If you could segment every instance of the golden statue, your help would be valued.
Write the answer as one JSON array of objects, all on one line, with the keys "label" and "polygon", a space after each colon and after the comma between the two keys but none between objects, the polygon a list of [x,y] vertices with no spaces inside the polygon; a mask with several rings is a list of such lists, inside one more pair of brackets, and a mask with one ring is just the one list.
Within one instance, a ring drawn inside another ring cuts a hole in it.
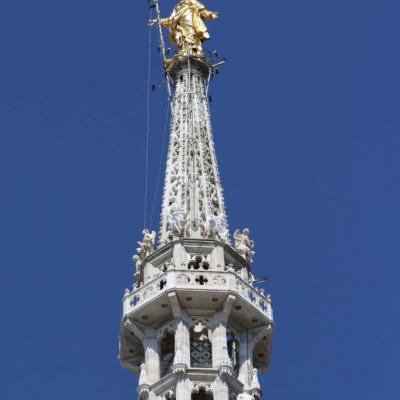
[{"label": "golden statue", "polygon": [[174,9],[170,17],[158,20],[149,20],[149,26],[159,23],[163,26],[169,29],[170,40],[178,46],[181,55],[193,55],[202,56],[202,42],[210,38],[210,36],[206,26],[204,20],[209,19],[214,20],[218,18],[218,13],[214,12],[208,11],[203,4],[196,0],[180,0]]}]

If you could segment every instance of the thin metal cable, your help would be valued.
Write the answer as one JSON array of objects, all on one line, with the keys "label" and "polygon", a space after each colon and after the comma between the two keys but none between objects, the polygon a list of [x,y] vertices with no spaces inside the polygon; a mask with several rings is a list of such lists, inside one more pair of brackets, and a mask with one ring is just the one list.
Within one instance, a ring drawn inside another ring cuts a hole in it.
[{"label": "thin metal cable", "polygon": [[[149,25],[148,32],[148,69],[147,92],[147,107],[146,114],[147,121],[146,128],[145,151],[145,180],[144,203],[144,212],[143,229],[146,228],[147,212],[148,183],[149,167],[149,149],[150,127],[150,101],[151,79],[151,42],[152,36],[151,34],[152,30]],[[153,10],[151,7],[149,14],[149,20],[152,19],[153,14]]]},{"label": "thin metal cable", "polygon": [[156,199],[157,199],[160,183],[161,177],[161,173],[163,162],[163,157],[165,149],[167,133],[168,123],[170,112],[170,103],[171,102],[167,101],[167,105],[166,114],[164,125],[162,142],[160,158],[157,181],[152,204],[149,227],[151,227],[154,214]]}]

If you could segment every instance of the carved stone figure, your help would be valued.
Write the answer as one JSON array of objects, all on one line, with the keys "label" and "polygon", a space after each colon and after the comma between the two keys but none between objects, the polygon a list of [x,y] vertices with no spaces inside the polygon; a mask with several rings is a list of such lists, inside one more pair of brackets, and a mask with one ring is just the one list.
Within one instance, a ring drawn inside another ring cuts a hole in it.
[{"label": "carved stone figure", "polygon": [[253,262],[253,256],[255,255],[254,248],[254,242],[249,238],[250,233],[249,229],[245,228],[241,233],[239,229],[234,232],[234,236],[235,242],[234,246],[239,255],[240,255],[244,258],[249,262]]},{"label": "carved stone figure", "polygon": [[152,254],[154,250],[154,246],[156,238],[156,232],[154,231],[150,232],[147,228],[142,231],[143,236],[143,240],[137,242],[138,246],[137,250],[137,254],[132,257],[132,260],[135,265],[136,269],[136,279],[140,274],[140,269],[143,262],[145,258]]},{"label": "carved stone figure", "polygon": [[228,272],[235,273],[235,268],[233,264],[227,264],[229,265],[225,266],[224,270]]},{"label": "carved stone figure", "polygon": [[[248,283],[252,285],[253,285],[253,284],[255,281],[256,280],[253,274],[251,273],[249,273]],[[254,252],[253,255],[255,254]]]},{"label": "carved stone figure", "polygon": [[248,268],[241,268],[238,273],[238,274],[244,281],[248,282],[249,278],[249,273],[247,269]]},{"label": "carved stone figure", "polygon": [[178,206],[173,208],[168,216],[168,230],[171,232],[173,236],[182,236],[187,222],[187,213],[180,207]]},{"label": "carved stone figure", "polygon": [[180,54],[187,55],[191,54],[196,55],[202,55],[202,42],[210,38],[206,25],[204,24],[204,20],[209,19],[214,20],[218,18],[218,13],[214,12],[208,11],[203,4],[196,0],[180,0],[174,9],[170,17],[159,20],[149,20],[149,26],[158,23],[169,29],[170,38],[171,42],[176,44],[180,50]]},{"label": "carved stone figure", "polygon": [[207,327],[200,322],[198,322],[193,328],[193,339],[197,341],[205,341],[209,340]]},{"label": "carved stone figure", "polygon": [[142,241],[138,241],[138,245],[137,252],[141,260],[143,260],[147,257],[153,253],[155,241],[156,239],[156,232],[154,231],[150,232],[147,228],[142,231],[143,236],[143,240]]},{"label": "carved stone figure", "polygon": [[136,268],[136,275],[137,277],[140,273],[140,267],[142,263],[142,261],[139,255],[134,255],[132,258],[132,262],[133,262]]},{"label": "carved stone figure", "polygon": [[229,231],[227,228],[226,223],[224,217],[219,214],[215,215],[212,215],[208,218],[209,222],[209,230],[211,235],[213,236],[217,235],[222,241],[227,242],[229,241]]}]

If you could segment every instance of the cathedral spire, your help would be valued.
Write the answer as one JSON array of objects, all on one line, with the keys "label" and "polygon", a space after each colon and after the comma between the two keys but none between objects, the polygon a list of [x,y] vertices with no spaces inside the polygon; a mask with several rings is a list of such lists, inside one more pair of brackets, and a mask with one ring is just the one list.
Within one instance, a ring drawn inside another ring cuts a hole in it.
[{"label": "cathedral spire", "polygon": [[207,10],[205,6],[196,0],[181,0],[168,18],[159,18],[149,21],[150,25],[158,24],[168,28],[171,41],[178,47],[178,53],[171,59],[164,61],[167,74],[175,86],[172,108],[171,130],[164,189],[160,231],[160,245],[164,245],[170,241],[182,238],[206,238],[217,239],[229,244],[229,232],[222,188],[217,163],[211,128],[208,93],[208,85],[213,72],[213,65],[204,55],[202,43],[210,37],[204,21],[208,19],[216,20],[218,13]]},{"label": "cathedral spire", "polygon": [[173,100],[173,112],[171,124],[171,132],[167,162],[161,219],[160,236],[160,245],[165,244],[169,241],[180,238],[211,238],[229,242],[229,234],[223,194],[212,135],[207,89],[208,83],[212,73],[211,64],[203,57],[191,56],[183,57],[178,55],[168,63],[167,70],[174,83],[175,89]]},{"label": "cathedral spire", "polygon": [[135,283],[132,290],[126,289],[123,299],[123,313],[120,335],[120,360],[122,365],[140,375],[138,391],[141,400],[260,400],[262,395],[257,371],[265,371],[269,364],[274,326],[271,297],[258,287],[250,268],[255,252],[249,229],[235,230],[231,244],[223,193],[212,135],[208,94],[208,86],[216,65],[205,56],[203,43],[209,36],[204,20],[217,18],[217,13],[210,12],[197,0],[180,0],[169,18],[161,19],[157,0],[153,0],[157,10],[157,19],[149,22],[168,28],[171,40],[177,47],[177,53],[167,60],[164,47],[162,51],[166,76],[173,87],[171,129],[166,169],[158,247],[156,249],[156,233],[145,229],[133,260],[136,266]]}]

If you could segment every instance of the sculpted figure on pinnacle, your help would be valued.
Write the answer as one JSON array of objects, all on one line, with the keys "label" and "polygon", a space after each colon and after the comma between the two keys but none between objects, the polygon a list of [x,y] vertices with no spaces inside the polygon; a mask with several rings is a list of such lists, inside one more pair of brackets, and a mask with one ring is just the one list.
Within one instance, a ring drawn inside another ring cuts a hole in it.
[{"label": "sculpted figure on pinnacle", "polygon": [[138,246],[137,250],[138,254],[142,260],[150,255],[153,251],[156,237],[156,231],[150,232],[147,228],[142,231],[143,236],[143,240],[138,242]]},{"label": "sculpted figure on pinnacle", "polygon": [[158,20],[150,20],[148,24],[152,25],[159,23],[163,26],[169,29],[170,38],[171,42],[176,44],[180,50],[180,55],[193,55],[202,56],[202,43],[211,37],[203,20],[209,19],[214,20],[218,18],[218,13],[209,11],[206,8],[203,4],[196,0],[180,0],[174,9],[170,17]]},{"label": "sculpted figure on pinnacle", "polygon": [[222,215],[218,214],[217,215],[213,215],[208,218],[209,220],[209,226],[210,234],[213,236],[217,236],[224,242],[229,242],[229,231],[227,227],[225,219]]},{"label": "sculpted figure on pinnacle", "polygon": [[187,214],[185,210],[178,206],[176,206],[172,208],[170,213],[168,217],[168,221],[169,233],[172,237],[180,237],[183,235],[185,227],[187,223]]},{"label": "sculpted figure on pinnacle", "polygon": [[143,236],[143,240],[137,242],[138,246],[137,250],[137,254],[132,257],[132,261],[135,263],[136,269],[136,275],[140,274],[140,267],[144,259],[153,253],[154,249],[154,246],[156,238],[156,231],[150,232],[147,228],[142,231]]},{"label": "sculpted figure on pinnacle", "polygon": [[249,262],[253,262],[253,256],[255,255],[254,248],[254,241],[250,240],[250,236],[249,238],[250,233],[249,229],[245,228],[242,233],[238,228],[234,233],[234,236],[235,242],[234,246],[239,255],[240,255],[244,258]]}]

